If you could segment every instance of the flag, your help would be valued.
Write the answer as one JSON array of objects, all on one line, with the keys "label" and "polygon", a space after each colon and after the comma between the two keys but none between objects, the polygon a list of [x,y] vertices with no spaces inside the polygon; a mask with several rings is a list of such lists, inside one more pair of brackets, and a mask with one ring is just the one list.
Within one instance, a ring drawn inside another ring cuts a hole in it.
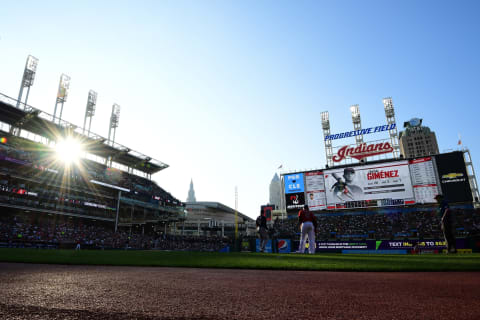
[{"label": "flag", "polygon": [[283,164],[279,166],[278,169],[279,169],[283,168]]},{"label": "flag", "polygon": [[458,133],[459,140],[458,141],[458,145],[461,145],[462,144],[461,139],[460,133],[459,135]]}]

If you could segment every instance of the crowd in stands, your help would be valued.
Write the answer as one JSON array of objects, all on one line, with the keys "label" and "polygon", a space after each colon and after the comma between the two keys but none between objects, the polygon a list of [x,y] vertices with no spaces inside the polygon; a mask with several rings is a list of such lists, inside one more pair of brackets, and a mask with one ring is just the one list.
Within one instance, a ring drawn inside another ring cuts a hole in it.
[{"label": "crowd in stands", "polygon": [[45,145],[17,137],[10,136],[4,142],[0,143],[0,201],[14,205],[31,206],[44,209],[98,217],[111,218],[116,209],[116,201],[117,193],[111,189],[101,187],[90,182],[93,180],[123,187],[131,191],[122,193],[122,201],[128,202],[127,206],[140,206],[150,210],[148,214],[159,209],[166,211],[181,211],[182,203],[151,180],[113,168],[109,168],[104,165],[88,159],[83,159],[78,163],[67,168],[61,163],[55,160],[55,156],[53,150]]},{"label": "crowd in stands", "polygon": [[56,221],[47,218],[33,221],[24,217],[8,215],[0,215],[0,247],[74,248],[78,242],[83,249],[151,249],[185,251],[218,251],[231,243],[228,238],[216,237],[169,235],[153,232],[149,234],[144,234],[127,229],[120,229],[114,232],[111,225],[107,226],[97,223],[75,223],[69,220]]},{"label": "crowd in stands", "polygon": [[[430,210],[428,211],[420,211],[384,213],[378,213],[372,212],[368,213],[318,214],[317,216],[318,226],[316,235],[316,239],[323,240],[362,239],[392,239],[415,238],[426,239],[443,238],[443,234],[440,226],[440,216],[436,210]],[[480,234],[480,209],[453,209],[455,218],[455,228],[457,237],[466,237],[470,235],[476,235]],[[288,238],[299,234],[299,228],[297,219],[294,218],[285,220],[276,220],[273,227],[281,238],[285,237]]]}]

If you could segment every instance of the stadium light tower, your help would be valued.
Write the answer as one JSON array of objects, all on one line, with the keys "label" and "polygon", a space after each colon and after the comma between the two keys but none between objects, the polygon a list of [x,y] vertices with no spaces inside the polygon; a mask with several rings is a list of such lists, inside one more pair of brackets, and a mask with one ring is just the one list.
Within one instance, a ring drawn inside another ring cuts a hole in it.
[{"label": "stadium light tower", "polygon": [[[353,126],[355,131],[363,129],[361,127],[361,120],[359,108],[359,105],[352,105],[350,108],[351,113],[352,117]],[[363,140],[363,135],[357,135],[355,136],[356,144],[357,146],[361,145],[364,141]]]},{"label": "stadium light tower", "polygon": [[[115,141],[116,128],[117,128],[119,124],[120,112],[120,106],[116,103],[112,105],[112,110],[110,119],[109,132],[108,137],[108,141],[113,147],[113,145]],[[110,140],[111,136],[112,130],[113,128],[113,138],[111,139]]]},{"label": "stadium light tower", "polygon": [[63,111],[63,107],[65,102],[66,102],[68,96],[68,92],[70,84],[70,77],[64,74],[62,74],[60,78],[60,80],[57,95],[54,112],[54,116],[53,120],[55,123],[56,117],[57,107],[60,102],[61,106],[59,117],[59,123],[60,123]]},{"label": "stadium light tower", "polygon": [[85,129],[87,118],[90,118],[89,123],[87,136],[89,136],[91,127],[91,123],[92,119],[95,114],[97,97],[97,93],[95,91],[91,90],[90,89],[88,96],[86,110],[84,120],[83,129],[83,133],[85,133]]},{"label": "stadium light tower", "polygon": [[38,59],[30,55],[27,58],[25,67],[22,79],[19,95],[17,102],[17,108],[19,108],[23,94],[23,89],[28,87],[23,110],[24,109],[25,110],[28,100],[29,93],[30,89],[34,82],[36,71],[38,63]]},{"label": "stadium light tower", "polygon": [[389,131],[391,143],[393,148],[393,154],[394,158],[399,158],[400,154],[400,149],[399,144],[398,133],[396,125],[392,128],[392,124],[396,123],[395,117],[395,113],[393,105],[392,98],[388,97],[383,99],[383,101],[385,112],[387,123],[390,127]]},{"label": "stadium light tower", "polygon": [[332,159],[333,155],[332,146],[332,142],[331,138],[326,140],[325,138],[330,135],[330,131],[329,112],[325,111],[321,113],[322,125],[324,137],[325,151],[327,163],[328,166],[333,166],[333,162]]}]

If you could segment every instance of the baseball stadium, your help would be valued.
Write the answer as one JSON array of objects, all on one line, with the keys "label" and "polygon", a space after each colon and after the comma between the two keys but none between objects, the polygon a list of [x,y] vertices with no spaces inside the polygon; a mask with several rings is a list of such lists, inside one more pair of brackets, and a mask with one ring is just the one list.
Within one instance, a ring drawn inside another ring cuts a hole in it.
[{"label": "baseball stadium", "polygon": [[[265,253],[260,253],[255,221],[244,214],[218,203],[185,203],[166,191],[169,186],[161,186],[151,178],[169,165],[115,141],[120,111],[118,104],[112,106],[108,138],[91,132],[90,123],[95,114],[96,92],[90,91],[82,127],[62,119],[63,104],[68,96],[69,78],[62,76],[53,115],[28,104],[28,93],[35,77],[37,60],[30,56],[27,62],[18,99],[0,93],[0,290],[0,319],[291,319],[419,319],[476,319],[480,308],[480,214],[477,184],[468,149],[419,157],[399,156],[390,100],[386,100],[387,125],[369,131],[389,131],[389,138],[372,146],[362,142],[368,131],[360,128],[351,134],[331,135],[327,115],[322,115],[327,159],[325,168],[306,171],[285,172],[281,174],[281,205],[262,205],[270,233]],[[298,210],[309,205],[318,222],[314,243],[315,255],[299,252]],[[456,254],[448,253],[435,196],[446,196],[455,217],[454,233]],[[334,155],[331,140],[356,135],[356,145],[338,147]],[[394,157],[381,158],[391,152]]]}]

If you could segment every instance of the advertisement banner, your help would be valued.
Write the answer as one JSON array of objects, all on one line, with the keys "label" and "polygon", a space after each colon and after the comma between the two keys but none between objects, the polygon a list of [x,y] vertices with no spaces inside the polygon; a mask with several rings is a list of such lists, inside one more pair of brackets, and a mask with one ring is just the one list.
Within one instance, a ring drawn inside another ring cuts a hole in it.
[{"label": "advertisement banner", "polygon": [[408,167],[408,161],[397,161],[388,163],[350,167],[340,169],[324,170],[327,205],[327,209],[343,208],[385,206],[411,204],[415,203],[409,168]]},{"label": "advertisement banner", "polygon": [[[431,239],[427,240],[374,240],[352,241],[316,241],[316,251],[326,251],[337,252],[340,250],[360,250],[379,251],[406,250],[409,252],[415,249],[421,251],[435,250],[440,251],[446,248],[446,242],[442,239]],[[464,239],[457,239],[456,244],[457,249],[463,249],[469,247]]]},{"label": "advertisement banner", "polygon": [[449,202],[472,202],[472,194],[467,175],[466,168],[462,152],[454,152],[450,153],[442,154],[434,156],[437,167],[442,193]]},{"label": "advertisement banner", "polygon": [[303,207],[305,203],[305,199],[304,192],[300,192],[302,193],[296,193],[286,194],[285,196],[286,202],[285,200],[286,205],[286,209],[289,210],[299,209],[303,208]]},{"label": "advertisement banner", "polygon": [[286,194],[304,192],[304,180],[303,173],[296,173],[294,174],[285,175],[284,177],[285,185],[285,192]]},{"label": "advertisement banner", "polygon": [[370,248],[367,241],[335,241],[333,242],[316,242],[316,251],[328,251],[330,250],[335,251],[347,249],[370,249],[374,247],[370,244]]},{"label": "advertisement banner", "polygon": [[[290,253],[291,251],[291,240],[289,239],[277,239],[277,243],[278,253]],[[272,241],[273,240],[269,239],[266,245],[265,250],[266,253],[272,253]],[[256,252],[260,252],[260,239],[256,238]]]},{"label": "advertisement banner", "polygon": [[291,251],[291,240],[289,239],[278,239],[277,241],[278,253],[290,253]]},{"label": "advertisement banner", "polygon": [[[270,253],[272,252],[271,241],[269,239],[265,247],[265,251],[263,252]],[[260,239],[257,238],[256,241],[255,252],[260,252]]]},{"label": "advertisement banner", "polygon": [[432,157],[427,157],[423,158],[415,159],[409,161],[409,166],[415,199],[417,203],[434,203],[437,201],[433,198],[440,192],[437,180],[436,167],[434,161]]},{"label": "advertisement banner", "polygon": [[305,173],[305,185],[307,197],[307,203],[311,211],[326,209],[325,182],[323,172],[319,171],[309,172]]}]

